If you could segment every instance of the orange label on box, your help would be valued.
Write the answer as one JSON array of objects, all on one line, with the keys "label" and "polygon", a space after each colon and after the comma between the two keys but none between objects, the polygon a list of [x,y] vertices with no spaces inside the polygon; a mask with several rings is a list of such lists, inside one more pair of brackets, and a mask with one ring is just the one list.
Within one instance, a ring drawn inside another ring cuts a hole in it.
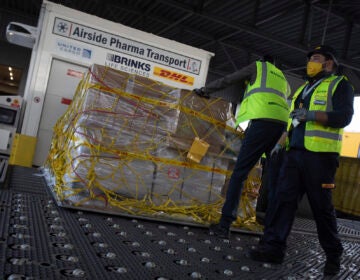
[{"label": "orange label on box", "polygon": [[187,155],[187,158],[198,163],[200,163],[201,160],[205,155],[209,147],[209,144],[206,142],[202,140],[197,137],[196,136],[193,142]]},{"label": "orange label on box", "polygon": [[162,77],[167,79],[172,80],[176,82],[183,83],[189,85],[193,85],[194,83],[194,77],[193,77],[180,73],[164,69],[155,66],[154,69],[154,75]]}]

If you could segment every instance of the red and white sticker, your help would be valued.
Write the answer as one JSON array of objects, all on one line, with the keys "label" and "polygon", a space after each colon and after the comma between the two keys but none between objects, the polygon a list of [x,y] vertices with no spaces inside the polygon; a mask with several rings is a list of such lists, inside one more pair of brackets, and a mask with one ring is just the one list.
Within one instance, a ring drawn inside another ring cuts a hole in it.
[{"label": "red and white sticker", "polygon": [[179,179],[180,175],[180,171],[179,169],[174,167],[170,167],[168,170],[168,177],[174,179]]},{"label": "red and white sticker", "polygon": [[67,75],[70,76],[75,77],[81,79],[83,78],[84,73],[82,72],[71,69],[68,69],[67,71]]}]

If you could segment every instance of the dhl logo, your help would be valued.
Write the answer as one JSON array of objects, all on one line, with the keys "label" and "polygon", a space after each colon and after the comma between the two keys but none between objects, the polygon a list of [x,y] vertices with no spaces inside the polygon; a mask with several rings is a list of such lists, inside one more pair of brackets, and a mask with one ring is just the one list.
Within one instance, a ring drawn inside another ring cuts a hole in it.
[{"label": "dhl logo", "polygon": [[154,75],[162,77],[168,79],[178,82],[183,83],[190,85],[193,85],[194,83],[194,78],[190,76],[189,76],[179,73],[163,69],[155,66],[154,69]]}]

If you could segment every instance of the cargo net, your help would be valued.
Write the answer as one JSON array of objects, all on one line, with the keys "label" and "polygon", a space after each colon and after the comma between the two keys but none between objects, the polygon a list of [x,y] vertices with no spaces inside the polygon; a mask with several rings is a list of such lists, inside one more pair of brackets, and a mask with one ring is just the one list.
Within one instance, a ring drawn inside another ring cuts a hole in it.
[{"label": "cargo net", "polygon": [[[50,151],[44,168],[48,183],[60,205],[156,219],[166,219],[203,224],[207,224],[218,221],[231,171],[240,148],[243,133],[234,129],[231,104],[221,99],[213,98],[208,99],[199,97],[190,91],[178,89],[150,79],[128,74],[104,66],[92,65],[79,84],[71,104],[66,112],[56,123]],[[255,208],[260,182],[260,174],[258,165],[251,174],[245,185],[235,226],[251,228],[258,226],[255,221]]]}]

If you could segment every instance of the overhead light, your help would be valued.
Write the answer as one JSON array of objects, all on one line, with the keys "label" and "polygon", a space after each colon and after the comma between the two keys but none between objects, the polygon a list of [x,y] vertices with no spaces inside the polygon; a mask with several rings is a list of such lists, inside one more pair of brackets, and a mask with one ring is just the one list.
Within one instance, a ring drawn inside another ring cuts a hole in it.
[{"label": "overhead light", "polygon": [[12,67],[8,67],[8,70],[11,71],[12,71]]},{"label": "overhead light", "polygon": [[10,80],[13,80],[14,79],[12,75],[10,78]]}]

